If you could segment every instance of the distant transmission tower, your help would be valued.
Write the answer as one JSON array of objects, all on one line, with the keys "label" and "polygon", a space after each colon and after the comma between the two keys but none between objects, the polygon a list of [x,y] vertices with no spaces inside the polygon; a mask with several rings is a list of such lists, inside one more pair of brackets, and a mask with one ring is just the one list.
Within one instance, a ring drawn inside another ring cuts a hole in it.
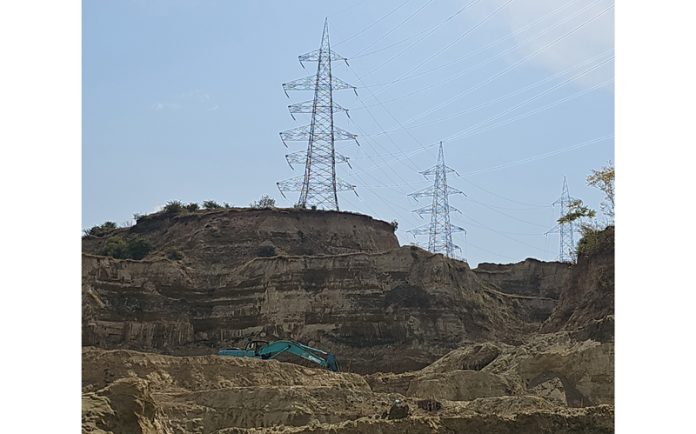
[{"label": "distant transmission tower", "polygon": [[328,21],[325,20],[320,48],[298,57],[302,67],[306,61],[314,61],[318,63],[316,75],[296,80],[283,84],[285,93],[290,90],[314,90],[314,98],[310,101],[289,105],[289,111],[294,120],[294,113],[311,113],[311,124],[280,132],[281,139],[287,148],[287,141],[308,141],[307,150],[285,155],[289,166],[294,169],[293,164],[304,164],[304,175],[278,182],[277,185],[284,198],[287,191],[301,191],[297,205],[305,208],[314,206],[318,208],[339,210],[337,191],[355,190],[355,186],[337,179],[336,174],[336,163],[349,163],[349,158],[335,152],[334,143],[340,140],[357,140],[356,135],[334,126],[334,112],[343,111],[348,115],[348,110],[335,103],[333,99],[333,91],[356,88],[332,75],[332,61],[345,61],[347,65],[347,59],[332,51],[329,42]]},{"label": "distant transmission tower", "polygon": [[[559,233],[560,239],[559,262],[573,262],[576,256],[575,249],[574,233],[575,231],[575,225],[573,221],[561,224],[559,224],[548,232],[546,233]],[[561,217],[568,214],[572,200],[575,200],[569,194],[566,177],[564,177],[563,188],[560,198],[553,203],[554,206],[559,205],[560,207]]]},{"label": "distant transmission tower", "polygon": [[446,177],[448,173],[457,171],[445,165],[442,142],[440,142],[438,157],[436,166],[421,172],[425,177],[434,176],[434,182],[433,186],[408,195],[416,200],[420,197],[432,197],[432,205],[415,210],[418,215],[431,214],[430,224],[408,231],[414,235],[429,234],[428,250],[434,253],[441,253],[448,257],[454,257],[454,250],[460,248],[452,242],[452,233],[462,231],[466,233],[466,229],[450,224],[450,211],[462,212],[449,205],[448,198],[450,194],[463,194],[463,192],[448,186]]}]

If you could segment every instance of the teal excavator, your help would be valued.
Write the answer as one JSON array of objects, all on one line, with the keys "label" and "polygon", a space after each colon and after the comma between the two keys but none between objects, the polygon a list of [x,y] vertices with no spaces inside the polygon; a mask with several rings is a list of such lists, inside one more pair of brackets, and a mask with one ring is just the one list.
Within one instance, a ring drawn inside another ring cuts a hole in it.
[{"label": "teal excavator", "polygon": [[220,349],[217,354],[221,356],[246,357],[259,358],[264,360],[268,359],[272,359],[283,353],[288,353],[302,358],[308,360],[334,372],[339,372],[338,362],[333,354],[290,340],[269,341],[248,339],[245,349],[237,348]]}]

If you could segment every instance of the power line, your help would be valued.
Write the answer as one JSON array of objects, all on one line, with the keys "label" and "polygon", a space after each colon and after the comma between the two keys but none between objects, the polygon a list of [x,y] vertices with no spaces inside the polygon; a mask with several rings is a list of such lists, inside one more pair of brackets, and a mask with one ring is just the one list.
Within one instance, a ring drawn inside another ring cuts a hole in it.
[{"label": "power line", "polygon": [[494,208],[490,206],[476,200],[469,198],[470,202],[477,204],[493,211],[500,214],[522,223],[543,228],[546,228],[547,226],[521,219]]},{"label": "power line", "polygon": [[[373,93],[373,95],[380,104],[386,113],[400,125],[403,127],[399,119],[392,114],[376,97]],[[370,110],[366,107],[364,103],[360,100],[361,104],[366,108],[369,114],[373,119],[379,128],[383,129],[377,120]],[[409,132],[405,130],[407,133],[417,144],[422,145],[422,143],[414,136]],[[351,70],[361,83],[363,81],[358,74],[351,68]],[[406,158],[416,170],[418,170],[416,166],[410,159],[407,155]],[[398,146],[388,133],[387,136],[392,143],[398,148]],[[372,89],[368,89],[369,92],[372,93]]]},{"label": "power line", "polygon": [[375,38],[374,42],[366,47],[364,47],[361,51],[351,58],[351,60],[357,57],[360,57],[360,53],[362,53],[378,43],[387,36],[392,33],[419,13],[435,0],[429,0],[414,12],[407,17],[386,33],[379,38]]},{"label": "power line", "polygon": [[[465,110],[450,115],[446,117],[442,117],[432,121],[420,123],[404,127],[408,129],[420,128],[426,126],[447,121],[482,109],[538,86],[544,83],[565,75],[576,68],[580,65],[583,65],[589,61],[587,60],[577,65],[575,65],[562,71],[535,82],[494,99],[489,100]],[[526,100],[528,102],[544,95],[594,71],[603,65],[613,60],[615,56],[611,56],[593,65],[588,69],[582,72],[564,80],[538,94],[533,98]],[[375,137],[389,132],[400,131],[399,127],[394,129],[372,134],[366,134],[365,137]],[[600,55],[594,56],[588,60],[593,60],[611,50],[607,50]]]},{"label": "power line", "polygon": [[420,63],[408,71],[404,73],[395,80],[397,80],[402,77],[409,74],[409,73],[417,70],[431,59],[437,56],[451,47],[469,35],[475,30],[485,23],[497,13],[512,2],[513,0],[507,0],[506,2],[498,7],[484,18],[484,19],[469,29],[450,43],[434,53],[425,59]]},{"label": "power line", "polygon": [[573,34],[589,23],[595,20],[608,11],[613,8],[613,3],[612,6],[606,8],[594,16],[590,19],[585,21],[559,37],[537,49],[531,53],[523,57],[500,72],[492,76],[480,83],[470,88],[464,90],[454,95],[445,101],[409,120],[406,122],[410,122],[416,119],[423,118],[428,115],[445,107],[452,102],[481,88],[507,73],[542,51]]},{"label": "power line", "polygon": [[563,153],[575,150],[597,143],[607,140],[612,139],[613,135],[604,136],[588,140],[571,145],[565,148],[555,150],[540,154],[538,154],[528,157],[500,164],[483,169],[479,169],[465,174],[465,176],[470,176],[482,173],[495,171],[533,162],[543,159],[549,158]]},{"label": "power line", "polygon": [[[606,80],[589,88],[576,92],[570,95],[545,105],[517,115],[500,122],[485,125],[485,121],[481,122],[474,126],[461,130],[456,134],[447,138],[448,141],[458,139],[462,137],[469,137],[497,127],[504,126],[514,122],[534,115],[541,112],[557,106],[568,101],[578,98],[608,85],[613,82],[613,77],[612,79]],[[496,120],[490,118],[486,121]],[[493,118],[498,118],[497,116]]]},{"label": "power line", "polygon": [[534,208],[548,208],[552,205],[537,205],[519,201],[519,200],[508,198],[497,193],[493,192],[478,185],[469,180],[465,177],[461,177],[464,181],[481,190],[492,195],[508,201],[514,203],[525,205]]},{"label": "power line", "polygon": [[522,245],[541,251],[546,252],[542,249],[536,246],[509,236],[495,229],[489,227],[484,224],[477,221],[469,216],[464,217],[479,224],[482,228],[491,232],[495,233],[500,236],[508,239]]},{"label": "power line", "polygon": [[[608,135],[585,141],[568,146],[568,147],[535,155],[512,161],[484,169],[480,169],[472,172],[466,173],[465,176],[469,176],[473,174],[483,173],[485,171],[499,170],[551,157],[563,153],[568,152],[599,142],[615,137],[612,135]],[[436,144],[432,144],[408,152],[409,156],[414,156],[438,145]],[[361,171],[369,170],[381,167],[382,166],[373,166],[361,169]]]},{"label": "power line", "polygon": [[462,12],[466,9],[480,2],[482,0],[473,0],[453,14],[445,20],[434,27],[429,31],[422,37],[417,39],[402,50],[393,56],[388,59],[383,63],[375,68],[371,69],[373,73],[381,69],[394,59],[400,55],[414,45],[423,40],[429,36],[433,33],[442,25],[449,21]]},{"label": "power line", "polygon": [[[468,59],[503,41],[511,38],[525,31],[539,22],[544,20],[549,16],[553,15],[569,6],[578,0],[573,0],[562,5],[558,8],[517,29],[512,32],[462,56],[455,60],[425,71],[382,83],[367,85],[367,87],[386,87],[399,82],[419,77],[449,66],[460,63],[464,60]],[[460,77],[463,73],[487,64],[493,60],[509,53],[520,47],[522,45],[530,42],[549,32],[549,30],[559,26],[581,14],[583,11],[604,0],[595,0],[577,11],[550,26],[544,28],[542,32],[526,40],[518,42],[504,50],[500,51],[478,63],[456,74],[449,79],[445,80],[442,84],[450,82]],[[427,87],[406,95],[411,95],[431,87]]]},{"label": "power line", "polygon": [[334,44],[335,47],[349,41],[362,34],[397,11],[413,0],[406,0],[398,6],[389,12],[367,26],[353,35]]}]

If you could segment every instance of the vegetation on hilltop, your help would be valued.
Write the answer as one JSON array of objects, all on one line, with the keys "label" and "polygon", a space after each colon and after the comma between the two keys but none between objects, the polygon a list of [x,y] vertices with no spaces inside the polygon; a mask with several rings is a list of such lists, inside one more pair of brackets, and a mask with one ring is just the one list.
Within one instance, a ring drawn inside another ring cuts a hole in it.
[{"label": "vegetation on hilltop", "polygon": [[601,234],[608,226],[614,226],[614,220],[615,168],[610,161],[608,165],[598,170],[594,170],[587,178],[588,185],[600,189],[605,195],[605,199],[601,204],[601,209],[606,219],[603,223],[596,220],[596,211],[585,205],[582,200],[578,199],[572,200],[567,213],[558,219],[558,224],[563,224],[573,222],[579,222],[582,236],[576,247],[576,252],[577,256],[589,254],[596,251],[601,242]]}]

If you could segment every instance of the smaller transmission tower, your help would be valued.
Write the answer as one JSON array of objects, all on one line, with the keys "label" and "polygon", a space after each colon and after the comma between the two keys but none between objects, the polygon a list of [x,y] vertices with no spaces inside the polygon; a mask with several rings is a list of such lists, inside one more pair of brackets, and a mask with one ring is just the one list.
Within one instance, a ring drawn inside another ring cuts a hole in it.
[{"label": "smaller transmission tower", "polygon": [[349,158],[340,154],[335,151],[335,141],[346,140],[358,140],[355,135],[334,125],[334,112],[349,112],[334,101],[333,92],[342,89],[356,89],[355,87],[337,78],[332,72],[332,61],[343,61],[348,62],[346,58],[331,50],[329,39],[328,23],[325,19],[320,49],[299,56],[300,63],[304,67],[304,62],[317,62],[317,70],[315,75],[282,84],[284,91],[305,90],[313,91],[314,99],[292,105],[288,107],[293,120],[295,112],[311,114],[311,124],[280,132],[280,138],[287,147],[287,141],[307,141],[307,150],[291,153],[285,156],[290,167],[294,169],[293,164],[304,165],[304,175],[276,183],[283,197],[287,191],[300,191],[300,196],[297,205],[303,208],[316,207],[323,209],[339,210],[337,191],[355,190],[355,186],[341,180],[336,177],[336,163],[349,163]]},{"label": "smaller transmission tower", "polygon": [[431,220],[429,224],[410,230],[413,235],[419,235],[428,234],[429,238],[428,245],[428,250],[434,253],[441,253],[448,257],[454,257],[455,248],[461,250],[452,240],[452,233],[462,231],[466,233],[466,229],[450,224],[450,211],[462,212],[449,205],[449,194],[462,194],[464,193],[447,185],[447,173],[457,172],[445,164],[442,142],[440,142],[437,164],[430,169],[421,172],[428,180],[431,175],[434,179],[433,186],[408,195],[416,200],[421,197],[432,197],[431,205],[415,210],[418,215],[431,214]]},{"label": "smaller transmission tower", "polygon": [[[560,242],[559,257],[559,262],[574,262],[576,257],[576,248],[574,239],[575,227],[574,222],[570,221],[570,222],[559,224],[546,233],[559,233]],[[574,199],[569,194],[566,176],[564,179],[562,193],[559,199],[552,204],[555,206],[560,206],[560,213],[561,217],[568,214],[571,203]]]}]

